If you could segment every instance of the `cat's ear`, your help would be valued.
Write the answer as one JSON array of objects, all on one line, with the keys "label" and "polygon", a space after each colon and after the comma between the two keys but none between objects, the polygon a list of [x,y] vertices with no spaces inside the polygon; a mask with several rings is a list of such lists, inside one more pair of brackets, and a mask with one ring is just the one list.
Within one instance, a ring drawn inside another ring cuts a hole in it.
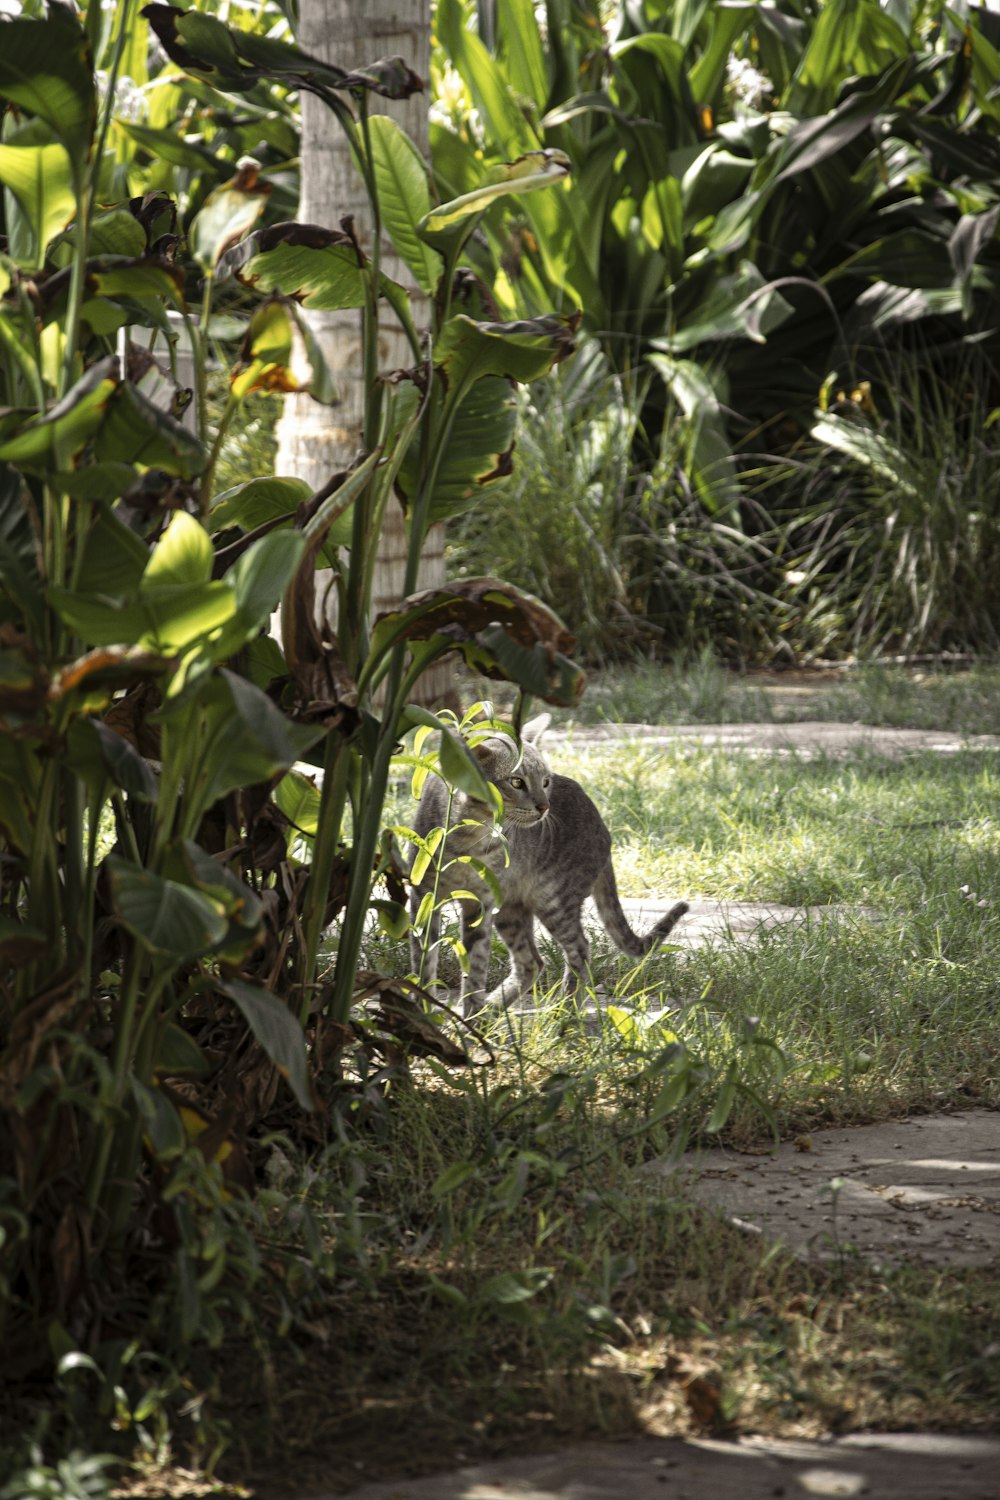
[{"label": "cat's ear", "polygon": [[523,725],[521,734],[522,742],[533,744],[538,748],[545,733],[552,721],[552,715],[546,712],[536,716]]}]

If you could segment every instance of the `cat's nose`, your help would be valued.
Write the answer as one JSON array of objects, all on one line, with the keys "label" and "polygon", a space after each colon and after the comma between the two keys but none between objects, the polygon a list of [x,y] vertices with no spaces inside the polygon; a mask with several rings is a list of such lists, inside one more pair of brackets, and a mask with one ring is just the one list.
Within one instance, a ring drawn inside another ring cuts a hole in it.
[{"label": "cat's nose", "polygon": [[540,818],[544,818],[549,813],[549,804],[546,800],[541,802],[536,802],[536,810],[538,811]]}]

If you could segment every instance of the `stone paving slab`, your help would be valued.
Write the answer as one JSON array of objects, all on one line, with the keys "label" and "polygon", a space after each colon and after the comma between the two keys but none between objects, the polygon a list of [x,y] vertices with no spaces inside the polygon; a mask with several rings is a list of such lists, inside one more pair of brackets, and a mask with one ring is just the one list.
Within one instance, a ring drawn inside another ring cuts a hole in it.
[{"label": "stone paving slab", "polygon": [[805,758],[872,751],[896,758],[919,750],[953,754],[965,750],[1000,751],[1000,735],[966,735],[944,730],[890,728],[825,721],[806,721],[795,723],[751,723],[680,725],[651,725],[623,723],[547,729],[545,745],[563,743],[575,749],[633,741],[652,746],[680,747],[715,747],[757,754],[795,754]]},{"label": "stone paving slab", "polygon": [[[732,1442],[712,1440],[641,1439],[620,1443],[583,1443],[556,1453],[498,1460],[420,1479],[377,1482],[352,1491],[346,1500],[771,1500],[775,1497],[864,1496],[868,1500],[996,1500],[1000,1490],[1000,1440],[959,1434],[882,1434],[866,1434],[820,1442],[783,1442],[751,1437]],[[334,1500],[329,1494],[309,1500]]]},{"label": "stone paving slab", "polygon": [[[747,1231],[785,1245],[804,1258],[829,1259],[852,1252],[880,1267],[923,1261],[939,1265],[984,1266],[1000,1260],[1000,1112],[977,1108],[960,1113],[922,1116],[887,1123],[816,1131],[757,1156],[721,1149],[690,1152],[676,1165],[652,1162],[641,1170],[651,1178],[683,1179],[689,1196]],[[833,1192],[829,1185],[839,1178],[843,1184]]]}]

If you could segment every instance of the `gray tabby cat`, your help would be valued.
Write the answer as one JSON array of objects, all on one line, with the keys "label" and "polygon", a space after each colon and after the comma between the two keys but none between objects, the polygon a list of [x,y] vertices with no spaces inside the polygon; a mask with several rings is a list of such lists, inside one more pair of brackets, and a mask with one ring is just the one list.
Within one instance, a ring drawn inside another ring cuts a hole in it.
[{"label": "gray tabby cat", "polygon": [[[588,976],[589,946],[581,921],[583,903],[592,894],[604,927],[616,945],[631,957],[642,958],[661,942],[689,908],[680,901],[643,937],[633,931],[621,907],[611,860],[611,836],[596,806],[577,781],[551,772],[540,751],[529,741],[530,725],[520,752],[512,739],[498,734],[473,748],[487,779],[499,789],[504,805],[501,839],[495,826],[493,810],[469,796],[456,793],[438,878],[434,860],[410,898],[414,917],[424,893],[437,887],[438,903],[455,891],[462,912],[462,941],[468,956],[468,973],[462,984],[463,1012],[468,1016],[486,1005],[504,1004],[529,993],[544,968],[534,937],[534,918],[538,918],[564,951],[566,963],[563,981],[569,993],[577,995]],[[449,791],[440,777],[427,777],[414,821],[414,830],[422,837],[446,823]],[[493,924],[513,958],[513,970],[491,994],[484,993]],[[436,977],[440,914],[436,909],[430,921],[429,950],[424,961],[423,982],[430,986]],[[493,872],[504,896],[497,910],[487,885],[461,857],[470,855]],[[414,972],[419,972],[422,951],[415,937],[410,938]]]}]

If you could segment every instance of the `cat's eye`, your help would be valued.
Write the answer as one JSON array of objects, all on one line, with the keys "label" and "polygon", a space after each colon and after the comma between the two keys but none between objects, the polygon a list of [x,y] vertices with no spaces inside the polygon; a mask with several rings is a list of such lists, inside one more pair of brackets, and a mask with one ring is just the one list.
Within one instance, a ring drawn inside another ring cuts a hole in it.
[{"label": "cat's eye", "polygon": [[525,784],[524,780],[520,777],[511,777],[509,783],[512,788],[519,790],[523,789]]},{"label": "cat's eye", "polygon": [[542,783],[543,789],[547,789],[551,783],[551,778],[545,777]]}]

